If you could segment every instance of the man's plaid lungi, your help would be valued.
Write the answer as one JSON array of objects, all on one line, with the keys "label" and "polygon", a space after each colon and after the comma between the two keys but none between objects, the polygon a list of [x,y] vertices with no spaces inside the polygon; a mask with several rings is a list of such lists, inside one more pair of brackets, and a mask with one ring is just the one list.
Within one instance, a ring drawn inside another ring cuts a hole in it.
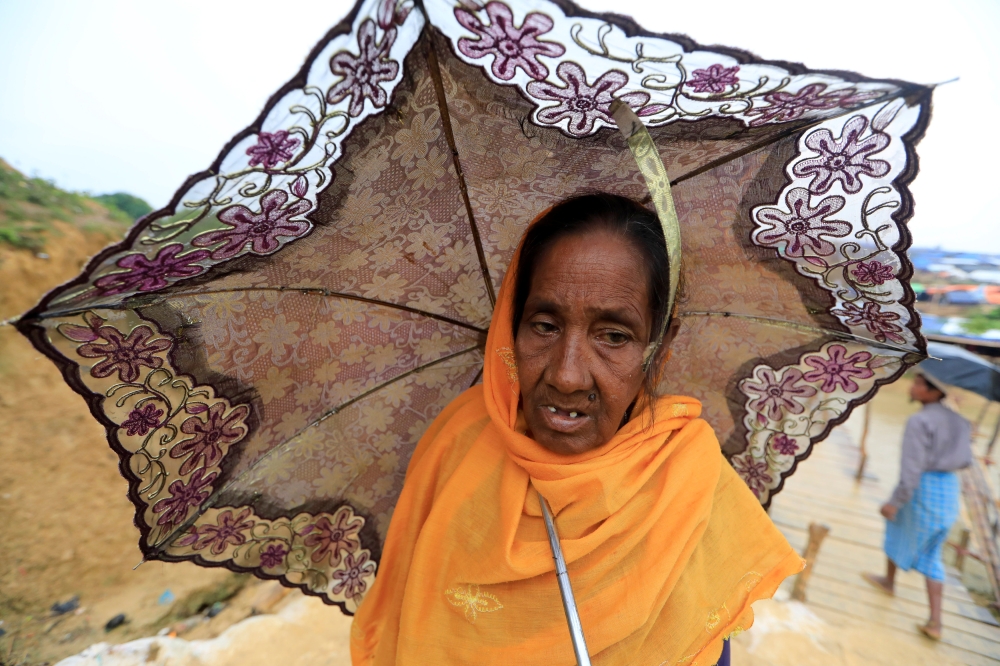
[{"label": "man's plaid lungi", "polygon": [[900,509],[895,521],[887,521],[884,549],[888,557],[902,570],[915,569],[934,581],[944,581],[945,573],[941,552],[951,527],[959,515],[960,487],[956,472],[929,471],[922,474],[920,483],[909,502]]}]

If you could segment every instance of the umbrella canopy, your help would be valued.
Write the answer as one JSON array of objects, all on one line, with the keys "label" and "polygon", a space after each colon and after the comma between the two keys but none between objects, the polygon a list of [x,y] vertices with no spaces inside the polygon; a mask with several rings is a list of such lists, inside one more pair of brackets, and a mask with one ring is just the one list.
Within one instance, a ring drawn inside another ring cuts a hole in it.
[{"label": "umbrella canopy", "polygon": [[351,612],[371,583],[411,452],[429,423],[456,395],[478,381],[495,294],[526,225],[545,208],[569,195],[595,189],[652,201],[635,155],[611,115],[616,99],[644,124],[672,185],[682,248],[676,311],[680,326],[666,364],[663,390],[698,397],[731,462],[764,504],[830,429],[924,354],[908,278],[909,183],[917,171],[913,148],[928,121],[929,88],[759,59],[743,51],[702,47],[683,36],[651,33],[623,17],[591,14],[563,1],[510,2],[364,0],[315,47],[301,71],[272,97],[260,117],[228,143],[210,168],[185,182],[168,206],[140,220],[125,239],[94,258],[79,277],[49,294],[17,326],[52,360],[105,426],[130,488],[145,557],[226,566],[295,585]]},{"label": "umbrella canopy", "polygon": [[919,370],[942,382],[974,392],[991,401],[1000,401],[1000,368],[979,356],[960,347],[939,342],[927,342],[927,353],[931,356],[919,364]]}]

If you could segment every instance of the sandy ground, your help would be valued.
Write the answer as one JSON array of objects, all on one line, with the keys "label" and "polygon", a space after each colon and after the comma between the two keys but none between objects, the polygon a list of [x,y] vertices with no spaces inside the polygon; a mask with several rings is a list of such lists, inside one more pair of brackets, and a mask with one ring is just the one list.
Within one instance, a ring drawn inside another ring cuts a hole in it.
[{"label": "sandy ground", "polygon": [[[276,614],[255,616],[231,626],[214,639],[203,640],[163,637],[149,637],[122,644],[99,643],[61,662],[60,666],[269,666],[279,659],[288,666],[350,666],[348,646],[350,620],[314,599],[291,594]],[[885,632],[874,632],[868,627],[825,620],[804,604],[786,600],[757,602],[754,628],[733,640],[733,663],[742,666],[835,666],[851,666],[864,664],[935,665],[959,664],[942,658],[940,654]]]},{"label": "sandy ground", "polygon": [[[102,428],[91,417],[82,399],[68,388],[53,365],[34,350],[11,326],[0,327],[0,627],[0,664],[51,664],[65,658],[67,666],[183,665],[246,666],[280,663],[297,666],[349,664],[347,645],[350,620],[335,609],[277,586],[190,564],[147,563],[133,570],[140,560],[130,502]],[[924,653],[863,624],[840,625],[795,602],[772,601],[758,604],[755,628],[734,640],[735,664],[902,664],[943,663],[933,652]],[[44,261],[27,252],[0,249],[0,321],[32,306],[44,291],[76,274],[88,255],[98,251],[106,239],[67,229]],[[899,438],[903,419],[911,410],[896,395],[892,418],[875,418],[873,436]],[[78,610],[54,617],[49,606],[79,595]],[[105,622],[122,612],[130,621],[108,633],[104,629]],[[217,601],[226,605],[210,619],[203,612]],[[893,462],[878,471],[890,475]],[[974,413],[978,406],[970,401],[966,408]]]},{"label": "sandy ground", "polygon": [[324,605],[318,599],[297,595],[275,614],[255,616],[233,625],[215,639],[206,640],[160,637],[145,638],[122,645],[99,644],[63,661],[60,666],[138,666],[142,664],[169,666],[272,666],[278,658],[284,666],[350,666],[349,643],[350,619]]}]

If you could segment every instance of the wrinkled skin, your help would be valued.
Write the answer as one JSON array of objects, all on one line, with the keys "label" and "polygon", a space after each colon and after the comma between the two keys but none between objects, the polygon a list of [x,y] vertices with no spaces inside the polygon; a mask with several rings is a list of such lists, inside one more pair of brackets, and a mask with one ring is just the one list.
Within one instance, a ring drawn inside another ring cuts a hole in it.
[{"label": "wrinkled skin", "polygon": [[642,253],[628,241],[602,229],[560,238],[538,258],[515,343],[515,353],[524,417],[533,440],[557,454],[570,455],[588,451],[608,442],[621,425],[626,411],[636,397],[643,383],[642,360],[651,335],[652,315]]}]

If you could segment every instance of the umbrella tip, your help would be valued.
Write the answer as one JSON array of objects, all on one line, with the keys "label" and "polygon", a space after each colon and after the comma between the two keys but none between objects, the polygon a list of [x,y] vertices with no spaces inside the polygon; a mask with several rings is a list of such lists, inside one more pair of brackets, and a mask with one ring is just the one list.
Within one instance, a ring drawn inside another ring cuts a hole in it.
[{"label": "umbrella tip", "polygon": [[950,79],[940,82],[928,84],[934,88],[957,82],[961,79],[957,76]]}]

